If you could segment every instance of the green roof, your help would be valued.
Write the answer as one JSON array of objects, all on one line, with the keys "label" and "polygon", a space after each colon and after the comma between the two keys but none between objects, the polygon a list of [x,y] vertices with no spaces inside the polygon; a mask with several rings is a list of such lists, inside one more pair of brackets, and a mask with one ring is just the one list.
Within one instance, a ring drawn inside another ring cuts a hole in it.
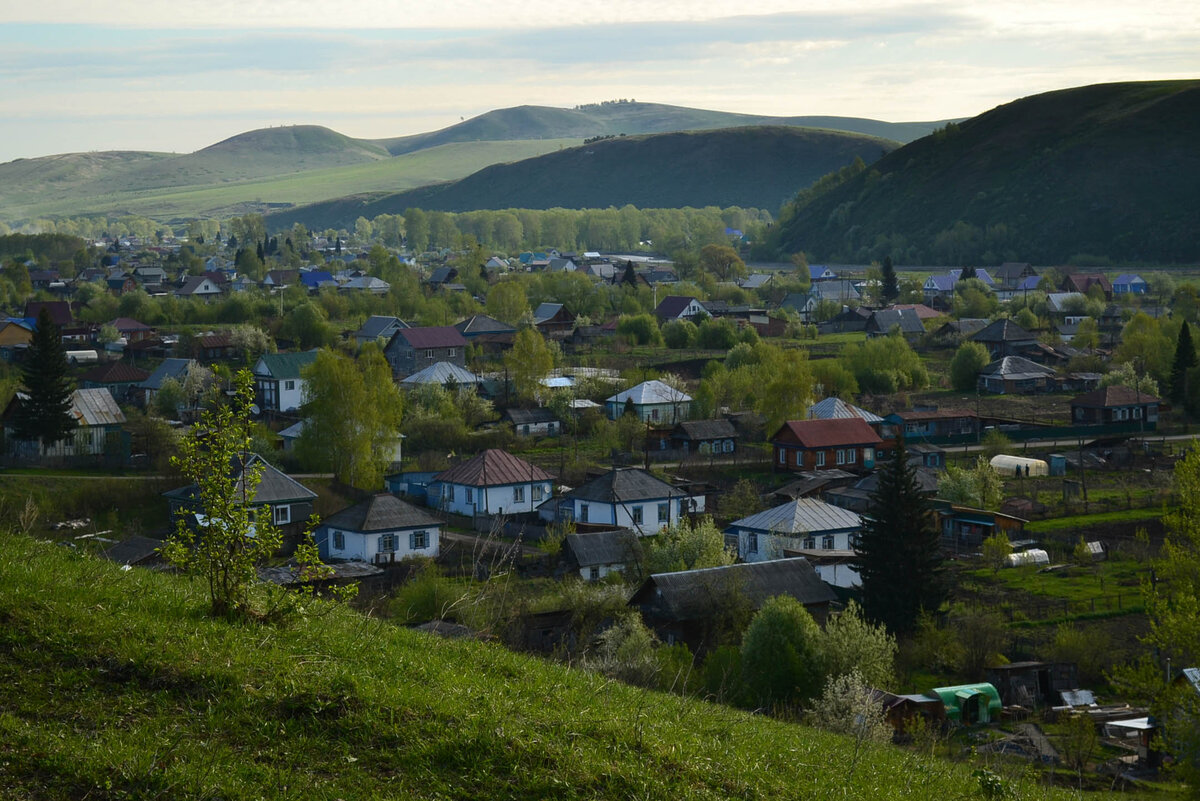
[{"label": "green roof", "polygon": [[303,352],[264,354],[256,366],[255,373],[259,375],[266,375],[278,379],[293,379],[300,378],[301,369],[314,362],[319,349],[314,349]]}]

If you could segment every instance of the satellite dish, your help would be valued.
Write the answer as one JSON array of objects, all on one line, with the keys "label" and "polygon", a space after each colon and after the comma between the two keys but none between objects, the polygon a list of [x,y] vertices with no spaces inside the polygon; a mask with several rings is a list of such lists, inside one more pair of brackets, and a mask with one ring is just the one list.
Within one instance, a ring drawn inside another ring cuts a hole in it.
[{"label": "satellite dish", "polygon": [[256,404],[251,404],[250,411],[252,415],[257,416],[261,414],[260,407]]}]

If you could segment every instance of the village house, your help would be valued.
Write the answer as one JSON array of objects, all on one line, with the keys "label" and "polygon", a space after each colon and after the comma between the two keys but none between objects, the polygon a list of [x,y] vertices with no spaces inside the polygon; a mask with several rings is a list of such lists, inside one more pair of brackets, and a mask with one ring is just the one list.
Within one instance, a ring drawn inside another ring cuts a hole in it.
[{"label": "village house", "polygon": [[727,544],[735,547],[739,558],[747,563],[782,558],[785,549],[812,551],[849,551],[853,549],[853,541],[862,528],[862,518],[854,512],[811,498],[800,498],[732,522],[725,530]]},{"label": "village house", "polygon": [[871,338],[890,335],[895,330],[910,343],[914,343],[925,334],[925,329],[918,313],[912,309],[886,309],[873,312],[867,322],[865,328],[868,337]]},{"label": "village house", "polygon": [[264,411],[283,412],[291,412],[299,409],[304,400],[304,388],[305,382],[302,376],[302,370],[315,362],[319,349],[313,349],[305,352],[263,354],[253,368],[259,402]]},{"label": "village house", "polygon": [[510,408],[503,414],[503,419],[511,424],[514,432],[519,436],[554,436],[561,433],[562,425],[553,411],[547,408],[542,407],[531,409]]},{"label": "village house", "polygon": [[323,520],[313,535],[322,560],[352,560],[376,563],[388,563],[411,557],[437,558],[440,547],[440,530],[442,522],[427,512],[387,493],[378,493]]},{"label": "village house", "polygon": [[1078,425],[1107,425],[1121,423],[1141,424],[1148,432],[1156,429],[1160,399],[1152,395],[1120,385],[1110,385],[1076,397],[1071,402],[1071,420]]},{"label": "village house", "polygon": [[465,348],[468,341],[452,326],[405,328],[396,331],[384,349],[384,354],[392,369],[393,375],[398,378],[411,375],[438,362],[447,362],[465,368]]},{"label": "village house", "polygon": [[1106,301],[1112,301],[1113,287],[1108,278],[1102,273],[1072,273],[1065,276],[1060,287],[1063,292],[1078,292],[1086,295],[1092,286],[1098,286],[1102,292]]},{"label": "village house", "polygon": [[102,459],[113,465],[125,464],[129,455],[129,435],[122,429],[127,419],[107,388],[82,388],[71,392],[68,414],[75,422],[75,428],[65,439],[44,446],[39,440],[26,441],[13,438],[12,419],[20,403],[29,400],[25,392],[17,392],[10,401],[3,414],[5,437],[10,452],[23,460],[58,459],[69,460]]},{"label": "village house", "polygon": [[435,384],[446,387],[466,387],[477,389],[482,383],[481,379],[473,373],[463,367],[447,362],[436,362],[406,377],[399,382],[400,386],[404,388],[413,388],[420,385],[429,384]]},{"label": "village house", "polygon": [[774,463],[775,469],[797,471],[832,469],[873,469],[876,457],[876,449],[883,444],[881,437],[864,419],[854,417],[837,419],[788,421],[783,424],[770,439],[775,454]]},{"label": "village house", "polygon": [[717,455],[730,455],[735,452],[739,435],[733,424],[727,419],[687,421],[678,423],[672,431],[670,437],[671,447],[686,454]]},{"label": "village house", "polygon": [[377,342],[384,347],[391,339],[395,333],[401,329],[410,327],[398,317],[373,315],[367,319],[354,335],[357,344],[360,348],[368,342]]},{"label": "village house", "polygon": [[704,512],[705,496],[692,496],[639,468],[613,468],[602,475],[566,493],[556,502],[551,514],[559,520],[572,520],[582,526],[603,526],[631,529],[640,536],[653,535],[678,522],[686,514]]},{"label": "village house", "polygon": [[977,377],[977,387],[980,392],[999,394],[1028,394],[1054,391],[1056,387],[1056,373],[1053,369],[1018,356],[1006,356],[989,364],[981,370]]},{"label": "village house", "polygon": [[82,387],[86,389],[107,389],[115,400],[123,403],[135,398],[138,392],[137,387],[150,377],[150,373],[120,360],[95,365],[80,377]]},{"label": "village house", "polygon": [[195,297],[207,300],[220,296],[222,291],[215,281],[207,276],[192,276],[187,279],[182,286],[176,289],[175,293],[178,297],[185,298]]},{"label": "village house", "polygon": [[200,365],[194,359],[182,358],[168,358],[163,360],[147,378],[135,386],[135,391],[142,406],[146,407],[153,403],[154,398],[168,379],[181,383],[185,381],[190,370]]},{"label": "village house", "polygon": [[613,420],[620,418],[628,408],[643,422],[667,424],[674,424],[689,419],[692,398],[681,390],[674,388],[658,379],[643,382],[606,399],[605,408],[607,416]]},{"label": "village house", "polygon": [[554,480],[553,476],[541,468],[500,449],[487,449],[468,460],[436,475],[428,485],[428,503],[442,510],[466,516],[485,515],[509,515],[533,512],[536,507],[551,496]]},{"label": "village house", "polygon": [[598,581],[613,573],[622,573],[640,560],[642,551],[638,537],[631,531],[623,529],[568,534],[563,544],[563,563],[566,569],[589,581]]},{"label": "village house", "polygon": [[980,343],[986,347],[993,361],[1008,356],[1022,355],[1037,345],[1036,336],[1026,330],[1010,319],[1004,318],[993,322],[969,337],[969,341]]},{"label": "village house", "polygon": [[1148,294],[1150,290],[1149,284],[1137,274],[1122,274],[1115,279],[1112,284],[1112,289],[1113,295],[1141,295]]},{"label": "village house", "polygon": [[906,440],[925,440],[938,444],[942,441],[960,442],[967,439],[978,438],[980,434],[980,423],[977,415],[974,411],[959,409],[920,409],[893,413],[885,417],[882,435],[885,439],[894,439],[902,435]]},{"label": "village house", "polygon": [[682,320],[694,320],[698,318],[708,317],[709,313],[702,302],[698,299],[685,296],[667,296],[661,300],[655,309],[655,314],[661,323]]},{"label": "village house", "polygon": [[575,322],[575,317],[563,304],[543,302],[533,311],[533,322],[538,331],[549,339],[562,339],[569,335],[574,328]]}]

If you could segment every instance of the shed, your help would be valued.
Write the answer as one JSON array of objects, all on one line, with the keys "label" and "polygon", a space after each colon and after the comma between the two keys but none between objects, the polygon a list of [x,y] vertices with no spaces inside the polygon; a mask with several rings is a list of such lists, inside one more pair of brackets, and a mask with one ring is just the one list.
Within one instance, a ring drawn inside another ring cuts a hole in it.
[{"label": "shed", "polygon": [[999,719],[1002,705],[999,693],[991,683],[978,683],[938,688],[934,688],[929,694],[940,698],[945,708],[947,720],[967,725],[995,722]]},{"label": "shed", "polygon": [[1000,475],[1009,477],[1049,476],[1049,465],[1043,460],[1004,454],[993,456],[989,463]]},{"label": "shed", "polygon": [[1078,687],[1077,664],[1068,662],[1055,662],[1023,661],[990,668],[986,672],[986,677],[991,684],[996,687],[1004,704],[1041,705],[1055,705],[1061,694]]}]

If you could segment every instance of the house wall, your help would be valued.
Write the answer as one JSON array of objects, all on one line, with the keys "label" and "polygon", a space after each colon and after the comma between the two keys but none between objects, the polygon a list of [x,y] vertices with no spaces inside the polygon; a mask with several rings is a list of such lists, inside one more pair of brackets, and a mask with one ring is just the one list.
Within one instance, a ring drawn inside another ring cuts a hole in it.
[{"label": "house wall", "polygon": [[[641,536],[647,536],[659,533],[664,529],[678,522],[682,512],[688,511],[689,498],[680,498],[668,499],[663,498],[618,504],[572,499],[572,509],[573,519],[581,523],[611,524],[616,527],[634,530]],[[641,509],[641,522],[635,522],[636,509]],[[690,511],[703,511],[703,498],[699,502],[699,507]],[[659,509],[663,504],[666,508],[665,514]],[[586,517],[584,512],[586,506]]]},{"label": "house wall", "polygon": [[846,446],[839,448],[817,449],[805,449],[778,443],[774,443],[775,451],[774,464],[776,468],[800,471],[834,469],[846,469],[860,467],[869,469],[874,467],[875,453],[875,446]]},{"label": "house wall", "polygon": [[531,512],[551,495],[552,486],[550,481],[541,481],[481,488],[458,484],[441,483],[432,489],[439,490],[430,494],[431,505],[435,504],[441,509],[465,516],[472,516],[476,514],[515,514]]},{"label": "house wall", "polygon": [[810,532],[794,536],[777,534],[757,529],[738,528],[736,531],[738,556],[745,562],[760,562],[783,558],[785,548],[791,550],[807,549],[812,550],[852,550],[852,531],[832,531]]},{"label": "house wall", "polygon": [[[690,401],[680,403],[648,404],[634,404],[635,413],[641,421],[654,423],[671,424],[685,421],[690,419]],[[613,420],[618,420],[625,412],[625,403],[606,402],[606,409],[608,417]]]},{"label": "house wall", "polygon": [[448,362],[465,368],[465,349],[461,347],[425,348],[413,348],[401,338],[392,339],[392,347],[385,351],[385,355],[392,367],[393,373],[398,376],[410,375],[438,362]]},{"label": "house wall", "polygon": [[814,568],[821,579],[832,586],[848,589],[861,586],[861,576],[848,565],[843,563],[833,563],[831,564],[814,564]]},{"label": "house wall", "polygon": [[582,579],[590,581],[596,581],[601,580],[611,573],[622,573],[625,565],[617,564],[605,564],[578,568],[578,572]]},{"label": "house wall", "polygon": [[[388,533],[393,535],[394,550],[389,552],[380,551],[384,532],[362,533],[322,526],[316,537],[318,548],[322,559],[354,560],[372,562],[382,553],[384,561],[389,561],[393,552],[395,560],[418,556],[435,557],[440,553],[440,527],[434,526],[400,529]],[[414,548],[412,533],[424,530],[426,543],[424,548]],[[343,547],[337,548],[339,536]]]}]

